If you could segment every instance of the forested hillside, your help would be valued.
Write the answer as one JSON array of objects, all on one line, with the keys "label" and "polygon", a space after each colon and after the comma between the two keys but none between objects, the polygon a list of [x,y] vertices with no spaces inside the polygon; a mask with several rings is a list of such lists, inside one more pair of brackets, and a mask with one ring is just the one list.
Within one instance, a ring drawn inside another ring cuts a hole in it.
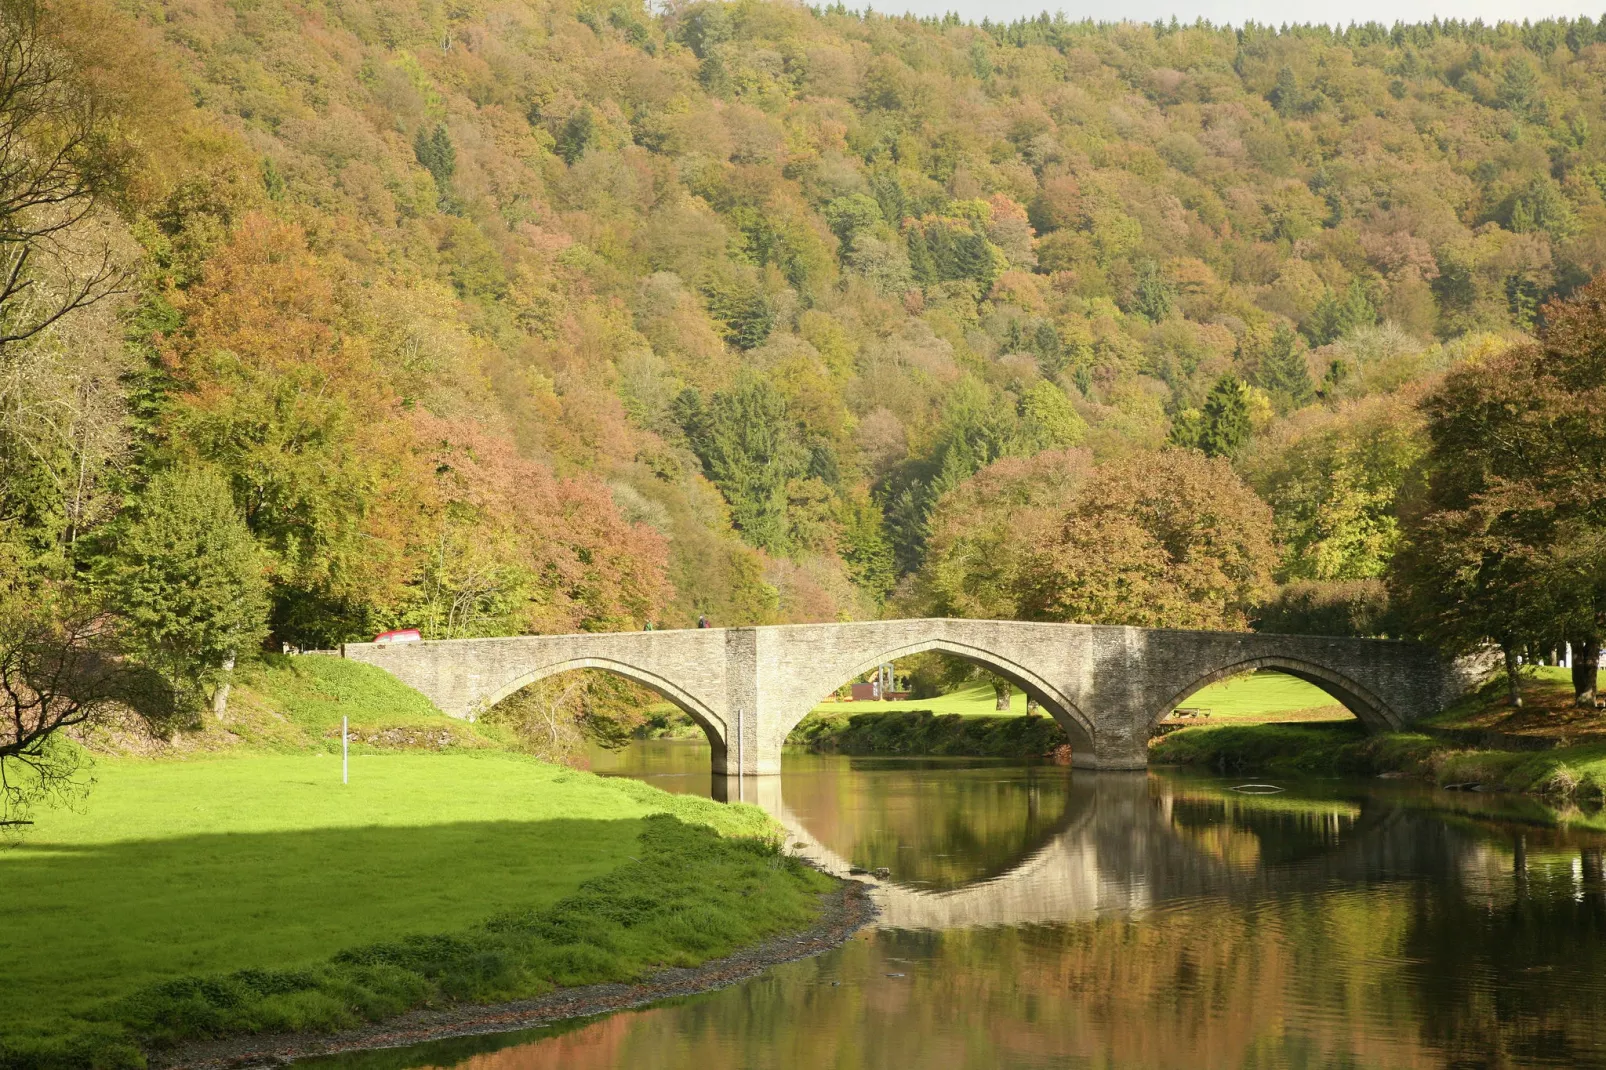
[{"label": "forested hillside", "polygon": [[[1535,327],[1540,306],[1606,267],[1606,22],[1283,29],[1035,22],[980,26],[761,2],[675,4],[661,14],[623,3],[384,0],[5,1],[8,24],[49,69],[29,153],[82,130],[61,155],[80,199],[9,210],[62,221],[6,323],[49,312],[51,295],[87,294],[70,313],[0,345],[0,530],[12,592],[92,589],[147,625],[142,644],[174,665],[226,655],[242,636],[313,647],[411,625],[434,637],[670,625],[825,620],[900,607],[966,611],[965,580],[921,571],[931,541],[951,567],[965,508],[1014,515],[980,488],[937,503],[993,461],[1044,454],[1060,482],[1091,486],[1080,553],[1174,541],[1166,508],[1147,500],[1186,454],[1144,456],[1169,444],[1208,454],[1176,471],[1228,577],[1199,576],[1198,623],[1238,626],[1275,583],[1378,578],[1395,549],[1395,496],[1424,449],[1414,400],[1447,367],[1503,348]],[[175,611],[150,593],[192,560],[209,562],[191,586],[240,612],[213,637],[161,633]],[[1131,618],[1094,595],[1008,603],[1015,612]],[[1098,587],[1072,560],[1061,575],[1079,591]],[[1126,517],[1119,487],[1142,484]]]}]

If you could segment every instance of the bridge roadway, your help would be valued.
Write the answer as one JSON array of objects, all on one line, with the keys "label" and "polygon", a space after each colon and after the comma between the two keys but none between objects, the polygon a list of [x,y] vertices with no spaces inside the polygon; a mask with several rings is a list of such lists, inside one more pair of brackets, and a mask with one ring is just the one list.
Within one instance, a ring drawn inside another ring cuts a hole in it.
[{"label": "bridge roadway", "polygon": [[1474,668],[1420,644],[1378,640],[939,618],[758,627],[526,636],[391,644],[345,643],[341,655],[383,668],[419,691],[450,716],[470,718],[543,677],[575,669],[610,670],[655,690],[690,715],[710,738],[715,774],[778,775],[782,746],[789,732],[827,693],[882,663],[934,650],[965,658],[1013,682],[1055,718],[1071,739],[1074,765],[1089,769],[1137,769],[1146,767],[1149,730],[1159,719],[1208,683],[1248,670],[1274,669],[1305,679],[1332,695],[1374,731],[1396,730],[1444,708],[1474,683]]}]

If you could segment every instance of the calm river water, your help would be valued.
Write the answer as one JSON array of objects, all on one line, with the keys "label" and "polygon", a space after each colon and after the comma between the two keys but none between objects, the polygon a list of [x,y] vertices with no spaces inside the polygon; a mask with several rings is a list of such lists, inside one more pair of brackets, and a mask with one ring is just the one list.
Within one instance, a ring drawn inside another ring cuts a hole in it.
[{"label": "calm river water", "polygon": [[[730,788],[772,810],[792,831],[794,844],[830,868],[886,869],[880,922],[830,954],[778,968],[739,987],[552,1029],[328,1060],[351,1070],[436,1066],[467,1070],[949,1067],[1098,1067],[1102,1068],[1606,1066],[1606,833],[1556,831],[1553,812],[1526,800],[1408,788],[1391,781],[1293,783],[1270,795],[1240,791],[1241,781],[1161,773],[1095,775],[1054,766],[789,756],[783,775]],[[640,776],[670,790],[710,792],[706,750],[700,744],[642,743],[598,770]]]}]

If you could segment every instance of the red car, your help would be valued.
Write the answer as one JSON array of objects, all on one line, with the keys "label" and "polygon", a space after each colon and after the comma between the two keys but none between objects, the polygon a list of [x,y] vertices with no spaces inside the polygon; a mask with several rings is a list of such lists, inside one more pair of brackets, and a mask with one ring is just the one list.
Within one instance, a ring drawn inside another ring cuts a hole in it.
[{"label": "red car", "polygon": [[374,638],[373,642],[377,644],[387,644],[414,642],[421,641],[421,635],[418,629],[414,628],[385,631]]}]

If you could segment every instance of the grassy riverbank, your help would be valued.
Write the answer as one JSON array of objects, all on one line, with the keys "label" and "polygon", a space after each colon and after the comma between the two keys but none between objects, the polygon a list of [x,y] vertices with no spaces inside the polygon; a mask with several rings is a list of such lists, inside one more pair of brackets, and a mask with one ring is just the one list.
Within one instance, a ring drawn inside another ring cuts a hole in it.
[{"label": "grassy riverbank", "polygon": [[1419,778],[1444,786],[1457,785],[1585,799],[1606,798],[1606,712],[1573,708],[1567,670],[1541,668],[1526,675],[1522,683],[1524,706],[1518,710],[1505,705],[1504,680],[1493,681],[1484,691],[1408,732],[1368,736],[1357,722],[1318,724],[1215,725],[1185,728],[1156,741],[1151,748],[1152,762],[1201,767],[1223,772],[1318,776],[1397,775]]},{"label": "grassy riverbank", "polygon": [[[1050,716],[1025,717],[1025,695],[1016,691],[1008,714],[997,711],[992,687],[984,682],[935,699],[880,702],[831,702],[818,705],[793,731],[787,741],[822,753],[962,756],[1067,759],[1069,740]],[[1356,722],[1350,713],[1315,686],[1285,674],[1269,672],[1249,674],[1202,688],[1185,705],[1180,723],[1207,723],[1213,725],[1246,725],[1273,722]]]},{"label": "grassy riverbank", "polygon": [[[519,999],[565,985],[636,978],[666,965],[691,965],[812,922],[829,881],[778,852],[770,819],[756,808],[664,793],[635,781],[603,778],[502,751],[484,728],[448,721],[382,673],[325,658],[266,667],[226,720],[174,742],[147,745],[158,757],[101,756],[80,811],[46,810],[22,843],[0,853],[0,963],[0,1065],[8,1069],[137,1065],[141,1050],[187,1038],[266,1030],[343,1028],[428,1003]],[[337,726],[343,711],[363,741],[353,749],[350,784],[341,784]],[[116,741],[104,735],[91,743],[105,751]]]},{"label": "grassy riverbank", "polygon": [[882,712],[812,712],[788,736],[789,744],[806,746],[815,752],[857,755],[926,755],[1069,759],[1069,740],[1056,722],[1049,716],[967,716],[953,713],[939,715],[927,710]]}]

